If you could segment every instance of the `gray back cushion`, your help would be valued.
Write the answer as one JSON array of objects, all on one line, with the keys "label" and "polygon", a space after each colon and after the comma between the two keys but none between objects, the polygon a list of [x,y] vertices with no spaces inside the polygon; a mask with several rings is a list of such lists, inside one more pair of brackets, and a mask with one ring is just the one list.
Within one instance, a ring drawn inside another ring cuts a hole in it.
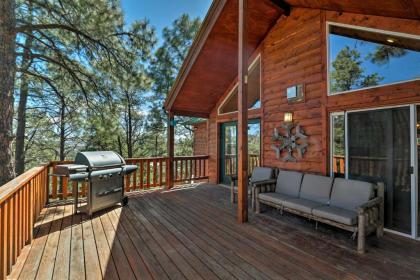
[{"label": "gray back cushion", "polygon": [[359,206],[368,201],[373,197],[374,193],[374,185],[371,183],[353,180],[348,180],[340,178],[335,178],[331,196],[330,205],[354,211]]},{"label": "gray back cushion", "polygon": [[303,174],[299,172],[281,170],[278,175],[277,180],[275,192],[295,197],[298,197]]},{"label": "gray back cushion", "polygon": [[272,168],[266,167],[255,167],[253,170],[252,175],[250,181],[253,182],[261,181],[266,180],[272,179],[272,176],[273,172]]},{"label": "gray back cushion", "polygon": [[331,189],[333,181],[333,178],[322,176],[309,174],[305,174],[302,183],[300,194],[300,198],[301,198],[321,203],[326,204],[328,203],[330,199]]}]

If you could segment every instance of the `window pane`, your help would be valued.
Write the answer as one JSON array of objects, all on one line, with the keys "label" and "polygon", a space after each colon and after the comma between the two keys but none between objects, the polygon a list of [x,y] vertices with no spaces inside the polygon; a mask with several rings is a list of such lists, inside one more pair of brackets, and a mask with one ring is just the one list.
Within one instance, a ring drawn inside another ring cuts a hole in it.
[{"label": "window pane", "polygon": [[340,115],[332,115],[332,168],[334,177],[345,177],[345,121],[344,114]]},{"label": "window pane", "polygon": [[[260,88],[261,84],[260,67],[260,59],[258,59],[252,66],[249,70],[248,89],[248,108],[253,109],[260,108]],[[238,88],[236,85],[231,93],[226,99],[223,104],[219,109],[219,114],[235,112],[238,110]]]},{"label": "window pane", "polygon": [[335,93],[404,81],[418,79],[420,78],[420,40],[415,39],[384,34],[374,32],[348,28],[331,25],[329,36],[329,73],[330,93]]}]

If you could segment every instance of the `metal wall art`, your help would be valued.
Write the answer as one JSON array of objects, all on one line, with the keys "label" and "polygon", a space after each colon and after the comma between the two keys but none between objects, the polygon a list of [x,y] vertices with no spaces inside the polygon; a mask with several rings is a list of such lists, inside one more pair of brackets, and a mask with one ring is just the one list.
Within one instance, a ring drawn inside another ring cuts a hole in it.
[{"label": "metal wall art", "polygon": [[[300,159],[301,159],[305,153],[308,145],[307,140],[308,137],[303,130],[299,124],[289,123],[284,123],[279,126],[285,131],[285,135],[280,135],[278,128],[275,128],[272,138],[272,148],[276,153],[276,157],[281,160],[285,162],[296,162],[297,158],[293,154],[297,154]],[[283,158],[281,155],[284,150],[286,154]]]}]

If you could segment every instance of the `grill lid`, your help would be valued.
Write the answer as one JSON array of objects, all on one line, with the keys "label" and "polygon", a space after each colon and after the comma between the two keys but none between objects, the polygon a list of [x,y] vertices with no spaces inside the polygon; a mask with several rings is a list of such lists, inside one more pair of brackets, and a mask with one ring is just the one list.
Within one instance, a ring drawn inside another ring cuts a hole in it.
[{"label": "grill lid", "polygon": [[75,164],[87,165],[90,169],[99,168],[107,168],[120,166],[125,165],[124,159],[118,154],[112,151],[97,151],[93,152],[81,152],[77,153],[75,160]]}]

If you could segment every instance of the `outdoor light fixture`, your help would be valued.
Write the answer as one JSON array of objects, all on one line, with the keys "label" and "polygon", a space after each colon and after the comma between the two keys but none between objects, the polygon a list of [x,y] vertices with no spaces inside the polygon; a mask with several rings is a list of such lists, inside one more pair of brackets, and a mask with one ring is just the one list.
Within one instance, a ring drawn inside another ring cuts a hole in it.
[{"label": "outdoor light fixture", "polygon": [[390,38],[388,38],[387,41],[389,43],[393,43],[396,41],[394,39]]},{"label": "outdoor light fixture", "polygon": [[284,122],[288,123],[292,123],[293,121],[293,113],[291,112],[285,112],[284,115]]}]

